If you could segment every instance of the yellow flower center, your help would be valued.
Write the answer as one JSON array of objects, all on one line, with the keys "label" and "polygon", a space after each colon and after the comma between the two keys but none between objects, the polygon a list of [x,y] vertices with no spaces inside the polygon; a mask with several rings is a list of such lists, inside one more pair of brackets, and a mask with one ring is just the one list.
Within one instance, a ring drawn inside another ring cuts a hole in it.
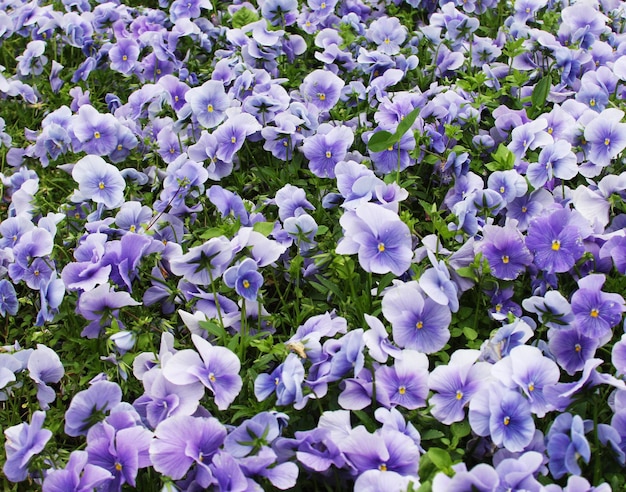
[{"label": "yellow flower center", "polygon": [[122,58],[123,61],[127,61],[128,59],[127,55],[123,55]]},{"label": "yellow flower center", "polygon": [[505,191],[505,187],[503,186],[501,186],[499,190],[499,191],[502,195]]},{"label": "yellow flower center", "polygon": [[94,133],[94,138],[97,139],[101,138],[101,136],[100,132],[96,131]]},{"label": "yellow flower center", "polygon": [[383,463],[379,465],[378,469],[381,471],[387,471],[387,467],[385,463]]},{"label": "yellow flower center", "polygon": [[423,323],[422,321],[418,321],[416,324],[416,327],[418,330],[423,328]]},{"label": "yellow flower center", "polygon": [[243,280],[242,284],[245,289],[248,289],[250,286],[250,282],[247,280]]},{"label": "yellow flower center", "polygon": [[499,313],[502,309],[502,304],[497,304],[495,307],[495,311]]},{"label": "yellow flower center", "polygon": [[599,315],[599,310],[595,308],[593,308],[590,313],[590,316],[594,318],[597,318]]},{"label": "yellow flower center", "polygon": [[214,373],[210,373],[208,379],[209,377],[209,379],[213,384],[216,380],[216,378],[214,374]]},{"label": "yellow flower center", "polygon": [[207,106],[207,110],[210,114],[211,113],[214,111],[214,108],[212,104],[208,104]]},{"label": "yellow flower center", "polygon": [[509,257],[508,255],[504,255],[503,257],[502,255],[502,261],[504,264],[508,264],[510,260],[509,261]]},{"label": "yellow flower center", "polygon": [[528,390],[531,392],[533,392],[535,388],[534,383],[532,382],[528,384]]},{"label": "yellow flower center", "polygon": [[104,182],[99,182],[98,186],[100,190],[101,190],[105,189],[105,185]]},{"label": "yellow flower center", "polygon": [[379,252],[383,252],[385,251],[385,247],[384,243],[380,242],[377,247],[377,248]]},{"label": "yellow flower center", "polygon": [[456,394],[456,398],[457,400],[461,400],[463,397],[463,393],[459,390],[457,390]]},{"label": "yellow flower center", "polygon": [[237,140],[236,141],[236,137],[232,136],[231,139],[231,143],[234,144],[235,144]]},{"label": "yellow flower center", "polygon": [[505,426],[508,426],[510,423],[510,418],[511,417],[508,416],[504,417],[503,422]]},{"label": "yellow flower center", "polygon": [[610,139],[608,138],[606,138],[604,142],[605,146],[609,146],[610,144]]},{"label": "yellow flower center", "polygon": [[327,96],[323,93],[319,93],[318,96],[319,100],[321,101],[325,101],[326,97]]},{"label": "yellow flower center", "polygon": [[390,40],[389,38],[385,38],[384,43],[386,44],[390,44]]},{"label": "yellow flower center", "polygon": [[551,249],[554,251],[559,251],[561,243],[560,242],[558,239],[556,239],[552,241]]},{"label": "yellow flower center", "polygon": [[130,226],[129,229],[130,232],[134,232],[136,231],[136,227],[134,224]]},{"label": "yellow flower center", "polygon": [[523,206],[521,209],[522,212],[525,213],[526,213],[528,209],[526,208],[528,207]]},{"label": "yellow flower center", "polygon": [[330,151],[326,151],[325,154],[326,158],[330,158],[332,157],[332,153]]},{"label": "yellow flower center", "polygon": [[36,270],[33,272],[36,277],[40,275],[40,271],[38,270]]},{"label": "yellow flower center", "polygon": [[122,466],[119,462],[116,462],[114,466],[116,471],[121,471],[123,467]]},{"label": "yellow flower center", "polygon": [[552,135],[553,133],[553,128],[551,127],[550,126],[547,130],[548,134]]},{"label": "yellow flower center", "polygon": [[581,345],[579,344],[575,344],[575,348],[574,346],[576,352],[580,352],[582,349]]},{"label": "yellow flower center", "polygon": [[400,395],[404,395],[406,392],[406,387],[404,386],[400,386],[398,389],[398,391]]},{"label": "yellow flower center", "polygon": [[595,98],[594,100],[593,98],[589,101],[589,105],[592,107],[594,107],[596,104]]}]

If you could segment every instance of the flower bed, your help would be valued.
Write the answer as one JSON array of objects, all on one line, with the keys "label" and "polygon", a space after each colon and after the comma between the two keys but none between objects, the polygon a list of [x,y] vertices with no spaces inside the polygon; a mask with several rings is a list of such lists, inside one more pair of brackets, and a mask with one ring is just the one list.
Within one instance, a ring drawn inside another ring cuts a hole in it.
[{"label": "flower bed", "polygon": [[0,314],[4,319],[0,357],[0,423],[4,431],[3,486],[6,490],[82,491],[153,490],[563,491],[622,490],[626,482],[626,340],[625,336],[626,196],[624,97],[626,93],[626,6],[622,1],[469,1],[270,0],[232,4],[205,0],[161,0],[141,5],[66,0],[53,3],[7,0],[0,11],[0,155],[3,196],[0,229]]}]

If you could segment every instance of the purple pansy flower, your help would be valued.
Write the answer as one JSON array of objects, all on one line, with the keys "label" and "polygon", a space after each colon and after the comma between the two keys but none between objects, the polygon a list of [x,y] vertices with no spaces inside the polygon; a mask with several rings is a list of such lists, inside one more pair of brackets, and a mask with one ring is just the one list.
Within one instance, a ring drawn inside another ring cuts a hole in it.
[{"label": "purple pansy flower", "polygon": [[315,70],[304,78],[302,85],[300,86],[300,90],[305,99],[321,111],[327,111],[333,108],[340,99],[341,91],[345,84],[343,80],[333,73],[326,70]]},{"label": "purple pansy flower", "polygon": [[63,366],[59,357],[55,351],[42,344],[38,344],[37,349],[32,352],[29,358],[27,367],[29,371],[29,375],[37,385],[37,398],[42,409],[47,410],[50,404],[55,398],[55,391],[46,383],[59,383],[65,372]]},{"label": "purple pansy flower", "polygon": [[174,354],[163,369],[163,373],[166,379],[175,384],[181,385],[192,384],[202,384],[213,393],[215,403],[220,410],[226,410],[235,399],[242,387],[242,380],[239,374],[241,364],[238,357],[226,347],[215,346],[197,335],[192,334],[192,339],[197,351],[189,349],[182,350]]},{"label": "purple pansy flower", "polygon": [[87,155],[76,163],[72,171],[72,177],[79,184],[78,195],[74,197],[74,201],[92,200],[97,203],[101,203],[110,209],[120,206],[124,199],[124,190],[126,185],[125,181],[120,172],[115,166],[106,162],[103,158],[96,155]]},{"label": "purple pansy flower", "polygon": [[115,383],[103,380],[95,382],[86,390],[77,393],[75,394],[65,415],[65,433],[73,437],[87,434],[88,429],[99,420],[103,418],[105,414],[121,402],[122,394],[121,388]]},{"label": "purple pansy flower", "polygon": [[606,279],[605,274],[591,274],[578,280],[579,289],[572,295],[571,304],[577,326],[581,333],[588,337],[602,340],[611,334],[612,328],[622,320],[622,314],[626,309],[625,301],[622,296],[616,293],[605,293],[601,289]]},{"label": "purple pansy flower", "polygon": [[192,88],[185,93],[185,99],[189,104],[192,112],[202,127],[209,129],[216,127],[224,120],[226,114],[226,110],[230,107],[231,103],[230,99],[225,90],[223,83],[215,80],[209,80],[199,87]]},{"label": "purple pansy flower", "polygon": [[170,259],[170,268],[173,274],[184,277],[189,282],[199,285],[209,285],[222,274],[232,259],[233,253],[230,241],[224,236],[210,238],[208,241],[201,245],[190,248],[186,254]]},{"label": "purple pansy flower", "polygon": [[379,205],[364,202],[353,211],[347,211],[341,216],[340,223],[344,230],[344,236],[338,244],[336,250],[337,254],[353,254],[358,253],[359,262],[364,270],[375,273],[383,273],[392,272],[397,275],[401,275],[409,269],[413,255],[411,237],[408,228],[395,213]]},{"label": "purple pansy flower", "polygon": [[75,151],[80,150],[89,154],[93,154],[99,156],[104,156],[113,152],[117,146],[117,140],[119,121],[111,114],[105,114],[99,113],[92,105],[84,104],[78,110],[78,114],[72,117],[71,124],[71,128],[76,139],[75,147]]},{"label": "purple pansy flower", "polygon": [[245,299],[252,301],[257,300],[258,292],[263,283],[263,276],[258,271],[257,262],[250,258],[247,258],[240,263],[227,269],[223,275],[224,282],[228,287],[235,288],[236,292]]},{"label": "purple pansy flower", "polygon": [[488,262],[492,273],[495,277],[504,280],[513,280],[526,270],[526,267],[532,263],[532,255],[524,243],[524,239],[522,235],[515,227],[509,226],[501,227],[493,225],[487,225],[483,227],[483,240],[475,243],[475,249],[481,252]]},{"label": "purple pansy flower", "polygon": [[3,471],[7,479],[12,482],[20,482],[26,479],[28,475],[28,465],[31,459],[42,451],[53,434],[50,430],[42,428],[46,413],[42,411],[37,411],[33,413],[30,424],[24,422],[20,424],[7,428],[4,432],[6,440],[5,444],[6,460],[3,467]]},{"label": "purple pansy flower", "polygon": [[113,479],[113,475],[107,470],[98,466],[88,463],[88,455],[87,451],[77,450],[71,453],[67,464],[64,469],[57,469],[48,471],[43,483],[42,492],[87,492],[99,487],[109,480]]}]

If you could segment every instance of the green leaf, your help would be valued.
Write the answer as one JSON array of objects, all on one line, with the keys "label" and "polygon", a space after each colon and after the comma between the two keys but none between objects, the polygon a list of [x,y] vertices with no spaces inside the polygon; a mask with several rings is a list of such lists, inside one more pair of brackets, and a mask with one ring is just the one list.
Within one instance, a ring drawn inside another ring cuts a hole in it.
[{"label": "green leaf", "polygon": [[233,15],[232,20],[232,24],[233,28],[241,28],[249,24],[259,20],[258,14],[250,10],[245,7],[242,7]]},{"label": "green leaf", "polygon": [[429,458],[438,469],[447,473],[452,472],[452,460],[449,453],[445,450],[440,448],[430,448],[427,453]]},{"label": "green leaf", "polygon": [[533,107],[538,108],[543,108],[549,94],[552,82],[552,78],[550,74],[548,74],[541,78],[537,83],[532,91],[531,100]]},{"label": "green leaf", "polygon": [[420,107],[416,107],[400,121],[398,125],[394,134],[397,138],[396,142],[400,140],[403,135],[409,130],[414,123],[420,111]]},{"label": "green leaf", "polygon": [[469,327],[464,327],[463,329],[463,333],[468,340],[474,340],[476,339],[478,335],[476,331],[473,328]]},{"label": "green leaf", "polygon": [[422,440],[431,440],[438,439],[444,436],[444,433],[438,430],[434,429],[428,429],[424,431],[421,435]]},{"label": "green leaf", "polygon": [[273,231],[274,227],[274,222],[257,222],[253,224],[253,230],[262,234],[266,237],[268,237],[271,232]]},{"label": "green leaf", "polygon": [[214,228],[209,228],[204,231],[200,236],[201,239],[207,239],[207,240],[212,238],[222,236],[224,233],[223,229],[218,227],[212,227]]},{"label": "green leaf", "polygon": [[385,150],[392,146],[400,139],[396,139],[395,135],[387,131],[383,130],[375,133],[371,136],[368,142],[368,148],[373,152],[380,152]]}]

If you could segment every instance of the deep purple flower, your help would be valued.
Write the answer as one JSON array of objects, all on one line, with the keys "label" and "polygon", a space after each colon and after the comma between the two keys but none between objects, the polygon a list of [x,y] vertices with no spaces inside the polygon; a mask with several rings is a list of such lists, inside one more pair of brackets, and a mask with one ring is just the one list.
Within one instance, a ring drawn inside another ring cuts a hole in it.
[{"label": "deep purple flower", "polygon": [[226,347],[214,346],[197,335],[192,334],[192,339],[197,350],[186,349],[178,352],[169,360],[163,371],[164,376],[172,383],[181,385],[201,383],[213,393],[215,404],[221,410],[225,410],[235,399],[242,387],[242,380],[239,374],[241,364],[238,357]]},{"label": "deep purple flower", "polygon": [[88,463],[88,455],[87,451],[77,450],[71,453],[66,467],[62,469],[49,470],[43,482],[43,492],[88,492],[102,485],[109,480],[113,479],[113,475],[108,471],[98,466]]},{"label": "deep purple flower", "polygon": [[212,238],[200,246],[191,247],[186,254],[170,259],[170,269],[175,275],[182,276],[188,281],[197,285],[209,285],[216,279],[220,277],[232,259],[233,253],[230,241],[226,238],[222,236]]},{"label": "deep purple flower", "polygon": [[192,112],[202,127],[209,129],[216,127],[224,120],[226,113],[226,109],[230,108],[231,102],[225,91],[223,83],[215,80],[209,80],[199,87],[192,88],[185,93],[185,99],[190,105]]},{"label": "deep purple flower", "polygon": [[28,475],[28,465],[31,459],[42,451],[48,441],[52,436],[52,431],[42,428],[46,413],[42,411],[37,411],[33,413],[30,424],[23,423],[7,428],[4,432],[6,440],[5,444],[6,460],[3,467],[3,471],[7,479],[12,482],[19,482],[25,480]]},{"label": "deep purple flower", "polygon": [[126,184],[124,179],[118,169],[97,155],[87,155],[76,163],[72,171],[72,177],[79,184],[78,196],[73,199],[76,201],[91,200],[97,203],[103,203],[106,207],[110,209],[118,207],[124,199],[124,191]]},{"label": "deep purple flower", "polygon": [[483,228],[483,237],[482,241],[475,243],[475,249],[481,252],[488,262],[493,275],[497,278],[505,280],[513,280],[526,270],[526,267],[532,263],[532,255],[524,243],[524,239],[520,232],[515,228],[510,226],[502,227],[491,225],[485,225]]},{"label": "deep purple flower", "polygon": [[122,394],[121,388],[115,383],[104,380],[93,383],[87,390],[83,390],[75,394],[65,414],[65,433],[72,437],[76,437],[82,435],[86,435],[89,428],[98,421],[103,419],[105,414],[121,402]]},{"label": "deep purple flower", "polygon": [[326,70],[315,70],[305,77],[300,87],[300,90],[305,99],[321,111],[327,111],[333,108],[340,99],[341,91],[345,84],[343,80],[333,73]]},{"label": "deep purple flower", "polygon": [[359,263],[365,271],[376,273],[383,273],[392,272],[397,275],[401,275],[409,269],[413,255],[410,233],[408,228],[395,213],[379,205],[364,202],[353,211],[347,211],[341,216],[340,223],[344,230],[344,236],[337,245],[336,252],[340,254],[353,254],[358,253]]},{"label": "deep purple flower", "polygon": [[212,483],[213,477],[209,465],[213,456],[223,443],[227,433],[222,424],[216,418],[210,417],[175,416],[167,419],[159,424],[154,433],[155,438],[150,445],[150,459],[155,470],[175,480],[181,480],[195,463],[195,480],[201,487],[206,488]]},{"label": "deep purple flower", "polygon": [[384,294],[382,304],[383,316],[391,323],[394,341],[399,347],[416,350],[427,354],[436,352],[442,349],[450,338],[450,332],[448,328],[451,321],[451,312],[448,307],[437,303],[431,299],[424,296],[416,281],[397,285]]},{"label": "deep purple flower", "polygon": [[560,273],[569,271],[585,251],[580,230],[576,225],[571,223],[572,215],[568,209],[562,209],[554,212],[548,216],[536,218],[531,222],[526,239],[526,245],[534,256],[534,262],[537,267],[549,273]]}]

